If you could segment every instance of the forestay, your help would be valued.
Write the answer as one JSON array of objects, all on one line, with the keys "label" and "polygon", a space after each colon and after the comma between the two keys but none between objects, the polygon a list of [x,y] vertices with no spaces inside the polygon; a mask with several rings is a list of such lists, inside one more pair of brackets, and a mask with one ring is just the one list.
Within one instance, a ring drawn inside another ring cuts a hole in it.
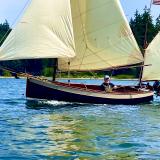
[{"label": "forestay", "polygon": [[0,60],[26,59],[43,58],[52,58],[67,57],[71,57],[75,56],[75,52],[73,31],[71,14],[70,5],[70,0],[32,0],[29,4],[22,17],[18,23],[13,29],[6,40],[3,44],[0,50]]},{"label": "forestay", "polygon": [[160,62],[160,32],[159,32],[152,42],[150,44],[146,50],[145,55],[145,65],[149,65],[150,66],[145,66],[143,72],[142,80],[160,80],[160,70],[159,66]]},{"label": "forestay", "polygon": [[[59,60],[59,69],[62,70],[77,70],[81,71],[86,70],[98,70],[128,65],[135,64],[143,61],[143,58],[131,30],[127,20],[121,7],[119,0],[71,0],[71,7],[73,23],[73,29],[74,33],[76,57],[72,59],[67,59]],[[70,65],[68,65],[68,61],[70,61]]]}]

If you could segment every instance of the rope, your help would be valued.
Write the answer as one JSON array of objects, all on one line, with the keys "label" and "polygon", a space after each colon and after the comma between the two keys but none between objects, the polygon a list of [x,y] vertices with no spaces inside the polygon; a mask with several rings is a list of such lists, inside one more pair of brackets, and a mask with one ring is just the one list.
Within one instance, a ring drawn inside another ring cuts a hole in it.
[{"label": "rope", "polygon": [[81,62],[79,66],[78,64],[80,70],[81,65],[82,66],[84,58],[88,56],[85,56],[86,52],[87,49],[102,61],[105,63],[108,63],[111,67],[112,65],[110,63],[109,64],[107,60],[107,62],[102,58],[95,53],[97,52],[94,52],[88,47],[86,39],[85,30],[83,26],[82,15],[81,11],[80,10],[80,5],[79,0],[78,1],[78,7],[79,11],[80,15],[79,13],[80,17],[79,15],[81,23],[83,29],[82,33],[83,32],[84,41],[86,46],[85,48],[85,52],[83,54],[81,60],[80,58]]},{"label": "rope", "polygon": [[68,82],[70,85],[70,62],[68,62]]},{"label": "rope", "polygon": [[[144,43],[143,56],[145,59],[145,51],[148,45],[147,38],[148,24],[149,19],[150,15],[148,15],[147,19],[148,19],[145,27],[146,27],[144,38]],[[144,69],[143,65],[140,70],[139,80],[140,88],[142,85],[142,78]],[[151,0],[150,3],[149,13],[151,13],[152,4],[153,0]],[[144,61],[143,64],[144,66]]]},{"label": "rope", "polygon": [[[93,55],[93,54],[101,60],[100,62],[100,64],[102,60],[103,62],[108,64],[111,68],[115,68],[109,63],[108,62],[108,61],[112,61],[113,59],[106,59],[108,60],[103,59],[99,56],[97,55],[98,53],[103,51],[107,48],[111,48],[111,47],[116,45],[119,41],[124,40],[122,39],[121,39],[117,41],[116,42],[111,44],[112,45],[107,46],[101,50],[100,50],[96,52],[94,52],[88,48],[91,52],[90,54],[85,55],[85,51],[83,55],[83,59]],[[121,54],[121,57],[117,57],[116,59],[113,60],[121,59],[122,59],[123,62],[123,57],[127,57],[126,56],[126,55],[125,53],[124,55],[122,51],[123,56]],[[141,60],[134,55],[130,55],[131,57],[135,59],[140,61]],[[81,58],[76,58],[76,60],[81,60]],[[65,63],[63,64],[62,65],[62,66],[66,64]],[[80,66],[78,65],[73,65],[76,66]],[[90,64],[92,63],[88,63],[88,65]],[[82,63],[81,64],[82,66]]]},{"label": "rope", "polygon": [[6,71],[10,72],[11,73],[17,74],[18,76],[22,76],[26,77],[33,76],[33,75],[26,73],[18,72],[12,69],[7,68],[2,66],[0,66],[0,69]]}]

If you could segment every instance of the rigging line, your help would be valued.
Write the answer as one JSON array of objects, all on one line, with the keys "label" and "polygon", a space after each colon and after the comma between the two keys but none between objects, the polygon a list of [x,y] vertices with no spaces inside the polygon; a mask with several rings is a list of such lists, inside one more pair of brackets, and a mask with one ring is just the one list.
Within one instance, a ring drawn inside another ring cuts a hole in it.
[{"label": "rigging line", "polygon": [[79,70],[80,68],[83,64],[82,64],[85,57],[86,49],[87,51],[87,46],[85,46],[85,48],[82,58],[81,62],[79,66]]},{"label": "rigging line", "polygon": [[[95,62],[94,62],[91,63],[83,64],[84,67],[84,65],[95,64]],[[66,66],[67,61],[66,63],[65,61],[65,63],[61,64],[61,66]],[[74,67],[78,66],[80,69],[79,65],[80,67],[79,63],[78,65],[72,65],[72,67]],[[104,60],[103,61],[106,65],[106,60]],[[113,66],[108,63],[108,65],[113,67]],[[101,61],[98,62],[101,63]],[[79,59],[80,59],[80,58],[79,57]],[[82,64],[81,63],[81,65],[82,65]]]},{"label": "rigging line", "polygon": [[[113,23],[108,24],[101,27],[100,29],[91,31],[86,34],[88,35],[94,33],[98,31],[102,31],[103,30],[107,27],[111,27],[116,24],[120,24],[120,21],[122,24],[122,19]],[[133,33],[129,28],[127,33],[130,33],[126,35],[129,35],[126,37],[130,37],[135,35]],[[80,17],[80,16],[79,15],[79,17]]]},{"label": "rigging line", "polygon": [[[108,59],[106,60],[97,55],[97,53],[96,53],[90,49],[88,48],[92,53],[106,64],[107,64],[112,67],[113,67],[108,61]],[[119,59],[118,57],[117,59]],[[91,62],[90,64],[92,64]],[[122,56],[121,57],[122,59]],[[134,58],[135,58],[135,57],[134,56]]]},{"label": "rigging line", "polygon": [[[80,8],[80,4],[79,0],[78,1],[78,8],[80,16],[80,21],[82,22],[80,22],[82,26],[82,30],[84,38],[84,42],[86,46],[86,51],[88,47],[87,44],[85,32],[84,25],[82,19],[82,14]],[[85,51],[83,54],[83,57],[81,61],[81,65],[83,63],[84,57],[86,53]],[[81,66],[80,64],[79,69]]]},{"label": "rigging line", "polygon": [[72,48],[75,48],[72,43],[71,41],[70,43],[70,39],[73,39],[71,38],[72,36],[70,35],[73,35],[70,30],[69,26],[69,22],[67,18],[67,20],[63,17],[65,16],[60,16],[61,20],[63,23],[63,24],[67,24],[68,25],[64,25],[65,29],[63,32],[66,33],[64,34],[69,36],[69,41],[67,38],[65,39],[64,40],[59,32],[56,32],[56,29],[55,31],[52,25],[53,24],[50,24],[51,28],[50,26],[53,36],[55,36],[64,47],[67,47],[68,43]]},{"label": "rigging line", "polygon": [[68,63],[68,82],[70,85],[70,60]]},{"label": "rigging line", "polygon": [[[79,0],[78,1],[78,7],[80,15],[79,18],[80,16],[81,23],[83,30],[84,41],[86,46],[86,51],[88,49],[89,50],[96,56],[100,59],[105,63],[106,63],[104,59],[103,59],[99,56],[98,56],[89,48],[87,44],[85,32],[83,23],[82,18],[82,13],[81,13]],[[83,62],[86,52],[85,53],[84,51],[83,56],[81,60],[81,64],[79,65],[79,69],[83,63]],[[111,67],[112,65],[111,64],[107,62]]]},{"label": "rigging line", "polygon": [[[144,43],[143,54],[143,58],[145,58],[145,52],[148,44],[147,39],[148,23],[150,22],[148,22],[150,17],[148,14],[147,20],[148,19],[146,23],[146,28],[145,33],[144,37],[145,35],[144,39]],[[143,76],[143,72],[144,68],[142,65],[140,72],[139,79],[140,87],[141,85]],[[151,0],[150,3],[149,13],[151,13],[152,4],[153,0]],[[143,63],[144,65],[144,62]]]},{"label": "rigging line", "polygon": [[[30,5],[29,4],[29,1],[31,0],[27,0],[24,6],[20,12],[16,17],[12,23],[11,26],[12,27],[18,19],[24,10],[25,10],[26,6]],[[8,33],[9,33],[10,29],[8,29],[8,30],[2,38],[1,37],[0,43],[4,40]]]},{"label": "rigging line", "polygon": [[87,71],[93,75],[93,78],[97,78],[97,75],[93,72],[90,70]]},{"label": "rigging line", "polygon": [[93,54],[94,55],[104,62],[104,63],[109,65],[109,66],[113,67],[109,62],[97,55],[97,53],[96,53],[90,49],[88,48]]},{"label": "rigging line", "polygon": [[[86,10],[86,12],[81,12],[81,15],[83,15],[87,14],[92,11],[103,7],[106,6],[108,6],[106,5],[110,3],[113,4],[113,1],[112,3],[113,0],[110,0],[110,2],[106,2],[102,5],[97,6],[93,8]],[[80,16],[77,16],[79,15],[75,16],[72,18],[76,18]],[[87,1],[88,1],[89,0],[87,0]]]},{"label": "rigging line", "polygon": [[140,65],[136,64],[138,65],[125,66],[120,66],[116,68],[117,67],[113,68],[109,68],[105,70],[107,71],[108,69],[108,71],[113,69],[116,70],[126,69],[133,68],[137,68],[143,66],[151,66],[151,64],[145,65]]},{"label": "rigging line", "polygon": [[[102,49],[96,52],[93,53],[97,54],[98,54],[98,53],[103,51],[108,48],[112,48],[111,47],[116,45],[120,43],[117,42],[123,41],[127,38],[125,37],[124,36],[122,40],[122,38],[118,40],[114,43],[113,43],[110,45],[108,45]],[[141,60],[138,58],[134,55],[129,55],[138,60]],[[88,54],[90,55],[84,56],[87,57],[91,55],[93,54]],[[135,47],[134,46],[134,48],[135,48]],[[122,50],[122,49],[121,48],[121,50]],[[122,52],[122,54],[123,54],[123,53]]]},{"label": "rigging line", "polygon": [[[112,67],[108,67],[110,68],[116,68],[124,66],[126,67],[128,64],[127,61],[125,65],[118,66],[111,66],[110,64],[108,65]],[[94,62],[90,63],[87,63],[82,66],[84,66],[94,64],[96,63]],[[72,67],[79,67],[79,63],[78,65],[72,65]],[[66,66],[66,63],[68,62],[61,64],[61,66]],[[134,63],[129,64],[132,65],[132,66],[136,64]],[[98,69],[98,70],[103,69],[107,69],[103,67],[103,68]],[[100,63],[102,61],[97,62]],[[139,65],[139,67],[141,66],[143,65]],[[144,65],[147,66],[149,65]],[[121,58],[122,58],[122,57],[121,56]],[[105,61],[106,61],[106,60],[105,59]],[[129,67],[127,67],[127,68],[128,68]]]},{"label": "rigging line", "polygon": [[[132,37],[133,36],[133,32],[130,30],[126,33],[128,33],[126,37]],[[87,34],[87,35],[95,32],[95,31],[92,32]],[[118,41],[115,43],[114,44],[118,43]],[[134,56],[136,59],[138,58]],[[120,40],[122,40],[121,38]],[[113,25],[113,24],[112,23],[112,25]],[[133,58],[133,55],[132,56]]]},{"label": "rigging line", "polygon": [[[106,63],[106,61],[102,58],[100,56],[96,55],[96,53],[91,50],[87,45],[86,37],[84,28],[82,18],[82,14],[80,10],[80,4],[78,0],[78,5],[79,3],[78,7],[80,15],[79,17],[80,17],[82,27],[83,31],[83,35],[86,46],[86,50],[88,48],[92,53]],[[81,62],[80,67],[83,63],[83,61],[86,53],[84,51],[83,56],[82,60],[81,58]],[[111,67],[112,65],[108,63]],[[131,34],[126,34],[129,35]],[[133,33],[132,32],[132,34],[133,34]]]},{"label": "rigging line", "polygon": [[[140,65],[136,64],[137,65],[133,64],[129,65],[131,66],[126,66],[122,65],[124,66],[119,66],[111,68],[104,68],[94,69],[91,71],[103,71],[101,70],[105,71],[118,70],[123,69],[136,68],[143,66],[151,66],[151,64],[146,65],[142,65],[138,64]],[[76,71],[83,72],[90,71],[88,69],[84,70],[71,69],[73,70],[71,71]],[[67,70],[64,71],[63,69],[63,72],[67,72]],[[74,65],[77,66],[79,65]]]},{"label": "rigging line", "polygon": [[[122,58],[127,56],[125,55],[121,56],[116,58],[118,59],[114,59],[115,60],[122,59],[124,59]],[[83,58],[86,58],[90,56],[94,54],[88,54],[88,55]],[[62,65],[61,63],[61,66],[65,66],[66,64],[66,63],[65,61]],[[113,60],[113,57],[112,59],[103,60],[105,61],[109,61]],[[132,56],[134,59],[139,60],[141,59],[135,58],[137,57]],[[76,60],[80,60],[82,58],[76,58]],[[84,65],[91,64],[92,64],[92,63],[88,63]],[[96,54],[98,54],[98,52],[93,52]],[[78,65],[71,65],[74,66],[80,66]],[[111,65],[108,63],[111,67],[113,65]]]}]

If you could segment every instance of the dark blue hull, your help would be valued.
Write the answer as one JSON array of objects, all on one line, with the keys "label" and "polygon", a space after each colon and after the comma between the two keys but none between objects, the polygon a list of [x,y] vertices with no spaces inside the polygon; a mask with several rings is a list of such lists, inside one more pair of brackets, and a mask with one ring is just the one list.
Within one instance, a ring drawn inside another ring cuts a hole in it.
[{"label": "dark blue hull", "polygon": [[[70,102],[86,103],[99,104],[136,104],[149,102],[153,100],[153,95],[148,96],[140,98],[128,99],[118,99],[107,98],[95,97],[88,95],[84,95],[80,94],[82,92],[79,92],[79,94],[72,93],[71,93],[64,91],[59,90],[54,88],[47,87],[43,85],[38,84],[33,82],[28,79],[27,81],[26,96],[32,98],[43,99],[54,100]],[[43,84],[45,83],[44,81]]]}]

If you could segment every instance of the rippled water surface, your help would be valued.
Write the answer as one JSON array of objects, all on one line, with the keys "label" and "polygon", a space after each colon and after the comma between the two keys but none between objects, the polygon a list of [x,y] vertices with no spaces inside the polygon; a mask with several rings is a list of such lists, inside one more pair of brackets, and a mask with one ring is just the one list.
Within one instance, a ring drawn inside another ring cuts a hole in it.
[{"label": "rippled water surface", "polygon": [[[140,159],[149,160],[160,159],[160,101],[158,97],[150,104],[132,106],[118,105],[108,105],[74,104],[62,102],[50,101],[27,100],[25,97],[25,79],[0,79],[0,155],[0,159],[49,159],[59,160],[63,159],[72,160],[98,160],[96,159],[103,160],[135,160]],[[97,81],[92,81],[92,83],[101,83]],[[120,82],[126,84],[130,82]],[[114,82],[118,84],[119,82]]]}]

